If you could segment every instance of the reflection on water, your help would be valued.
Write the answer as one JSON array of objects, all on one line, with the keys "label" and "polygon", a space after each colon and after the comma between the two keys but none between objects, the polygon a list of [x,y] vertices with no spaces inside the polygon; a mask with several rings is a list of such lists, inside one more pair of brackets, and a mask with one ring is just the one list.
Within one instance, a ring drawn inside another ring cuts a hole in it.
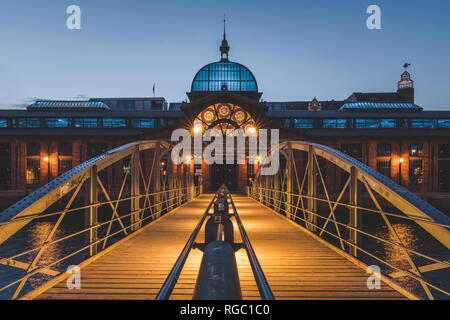
[{"label": "reflection on water", "polygon": [[[11,238],[6,241],[0,248],[0,258],[8,258],[23,252],[34,249],[43,245],[55,225],[55,221],[35,221],[26,226]],[[42,267],[56,262],[75,250],[80,247],[82,237],[76,237],[46,246],[42,252],[36,265],[38,267]],[[26,270],[8,266],[0,265],[0,288],[13,282],[21,278],[26,274]],[[47,280],[52,279],[50,275],[38,274],[29,279],[24,287],[22,293],[37,287]],[[50,242],[61,238],[71,233],[75,232],[73,224],[62,224],[55,232]],[[76,256],[51,267],[52,270],[60,272],[65,271],[68,265],[80,263],[80,256]],[[39,249],[14,259],[20,262],[31,263],[39,252]],[[18,285],[15,285],[10,288],[0,293],[0,299],[9,299]]]},{"label": "reflection on water", "polygon": [[[15,254],[41,246],[45,242],[55,223],[54,221],[36,221],[26,226],[0,247],[0,257],[9,257]],[[435,258],[448,259],[448,249],[441,247],[435,246],[436,242],[429,234],[416,224],[400,223],[391,223],[404,246],[412,250],[429,253]],[[404,251],[400,247],[379,241],[371,241],[366,237],[363,242],[363,246],[376,256],[402,270],[411,269]],[[84,234],[46,247],[40,258],[38,266],[43,266],[53,263],[80,248],[84,245]],[[60,226],[53,236],[53,240],[58,239],[83,229],[84,219],[82,215],[74,217],[67,217],[68,221]],[[387,226],[381,226],[380,222],[370,221],[365,221],[366,232],[395,243],[396,239]],[[0,265],[0,288],[20,278],[25,275],[25,270]],[[404,288],[426,298],[419,282],[408,277],[403,277],[395,280]],[[51,268],[63,273],[70,264],[79,264],[85,257],[83,252]],[[25,287],[25,292],[38,286],[51,278],[40,274],[30,279]],[[387,267],[378,261],[371,260],[366,257],[360,257],[368,264],[375,264],[380,266],[384,273],[389,274],[397,270]],[[433,279],[432,283],[440,282],[440,287],[444,287],[449,284],[447,272],[443,274],[437,274],[438,278]],[[39,251],[35,251],[30,254],[19,258],[17,260],[30,263]],[[410,254],[418,267],[431,262]],[[12,290],[8,292],[0,292],[0,299],[9,299]]]},{"label": "reflection on water", "polygon": [[[398,246],[391,245],[387,243],[383,243],[383,249],[384,257],[387,262],[391,264],[402,269],[410,267],[404,250]],[[413,250],[417,250],[419,248],[418,243],[418,238],[414,235],[414,231],[412,227],[405,224],[394,224],[392,225],[402,244],[409,249]],[[379,237],[394,243],[397,243],[398,241],[394,234],[389,230],[387,226],[383,226],[375,235]]]},{"label": "reflection on water", "polygon": [[[29,235],[30,241],[30,247],[35,248],[43,245],[47,239],[55,224],[51,222],[40,222],[35,225],[30,231]],[[36,266],[39,267],[46,266],[57,261],[63,257],[63,242],[58,242],[58,243],[46,246],[44,250],[41,253],[38,262]],[[32,288],[36,287],[40,284],[42,279],[40,279],[37,277],[33,277],[29,279],[29,284]],[[52,239],[49,239],[50,242],[61,237],[63,232],[58,228],[53,235]],[[29,262],[31,262],[39,251],[38,250],[28,257]]]},{"label": "reflection on water", "polygon": [[[408,270],[412,267],[408,261],[407,255],[404,249],[398,246],[392,245],[388,243],[379,241],[381,248],[376,250],[376,256],[383,258],[387,263],[403,270]],[[392,225],[402,245],[411,250],[418,251],[421,247],[420,242],[416,234],[416,230],[412,226],[405,224],[400,223]],[[378,237],[393,243],[398,243],[397,239],[387,226],[381,226],[375,234]],[[408,290],[415,292],[420,289],[421,285],[416,281],[408,277],[403,277],[396,280],[400,284]],[[392,268],[390,271],[395,272],[396,270]],[[413,256],[411,252],[409,256]]]},{"label": "reflection on water", "polygon": [[[41,222],[36,225],[31,231],[30,235],[30,239],[31,247],[36,248],[34,247],[42,246],[47,239],[54,226],[54,224],[50,222]],[[62,249],[62,243],[60,242],[46,247],[39,259],[38,267],[49,264],[57,260],[61,257]],[[57,239],[61,237],[62,231],[58,229],[54,234],[50,241]]]}]

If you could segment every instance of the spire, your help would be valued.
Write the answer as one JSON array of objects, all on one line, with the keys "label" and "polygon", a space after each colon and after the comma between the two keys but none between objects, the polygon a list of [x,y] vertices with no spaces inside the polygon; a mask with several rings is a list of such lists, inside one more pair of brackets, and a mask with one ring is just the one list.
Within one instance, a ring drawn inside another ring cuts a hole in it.
[{"label": "spire", "polygon": [[228,55],[230,48],[226,39],[226,19],[224,14],[224,28],[223,39],[220,47],[221,55],[221,61],[228,61]]},{"label": "spire", "polygon": [[223,39],[226,40],[226,18],[224,13],[224,35]]}]

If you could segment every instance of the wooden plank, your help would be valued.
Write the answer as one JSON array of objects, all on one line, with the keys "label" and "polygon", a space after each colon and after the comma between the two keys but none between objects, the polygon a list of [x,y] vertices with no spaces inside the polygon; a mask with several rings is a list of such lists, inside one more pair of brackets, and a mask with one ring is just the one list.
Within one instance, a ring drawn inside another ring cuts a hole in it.
[{"label": "wooden plank", "polygon": [[[276,298],[281,299],[401,299],[405,298],[383,282],[380,290],[368,290],[366,284],[368,275],[360,268],[344,257],[276,215],[268,209],[246,197],[234,196],[235,203],[258,258]],[[68,290],[64,282],[59,283],[39,297],[39,299],[154,299],[201,215],[206,207],[211,196],[202,196],[200,200],[196,200],[179,209],[177,213],[155,224],[86,267],[81,272],[81,290]],[[199,250],[193,250],[188,258],[171,297],[175,300],[192,298],[202,254]],[[258,289],[245,250],[239,250],[236,254],[243,299],[260,299]],[[235,225],[235,242],[241,241],[237,226]],[[197,240],[203,242],[204,234],[202,229]]]},{"label": "wooden plank", "polygon": [[[380,290],[368,290],[366,283],[368,275],[354,264],[300,230],[265,207],[247,197],[239,196],[233,197],[237,209],[262,268],[276,298],[281,299],[341,299],[368,298],[383,299],[387,298],[404,299],[404,297],[387,285],[383,284]],[[280,282],[287,285],[279,285]]]}]

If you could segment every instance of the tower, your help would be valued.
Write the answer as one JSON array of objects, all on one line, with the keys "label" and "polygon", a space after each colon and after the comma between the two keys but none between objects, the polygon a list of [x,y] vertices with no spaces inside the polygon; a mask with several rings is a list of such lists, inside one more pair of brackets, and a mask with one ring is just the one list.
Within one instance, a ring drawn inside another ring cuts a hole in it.
[{"label": "tower", "polygon": [[220,47],[221,57],[221,61],[229,61],[228,56],[230,48],[226,39],[226,20],[224,16],[224,28],[223,39]]},{"label": "tower", "polygon": [[401,79],[398,83],[398,88],[397,92],[399,96],[403,101],[407,102],[414,103],[414,82],[411,78],[411,76],[407,69],[410,65],[409,63],[405,63],[403,67],[405,68],[405,71],[401,74]]}]

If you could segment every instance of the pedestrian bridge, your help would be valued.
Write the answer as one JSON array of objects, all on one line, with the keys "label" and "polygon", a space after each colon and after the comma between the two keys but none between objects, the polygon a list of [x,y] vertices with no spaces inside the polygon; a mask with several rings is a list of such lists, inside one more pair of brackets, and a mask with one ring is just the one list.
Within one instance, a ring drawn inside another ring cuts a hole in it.
[{"label": "pedestrian bridge", "polygon": [[[230,194],[228,200],[234,231],[238,276],[243,299],[449,299],[449,270],[450,224],[447,216],[398,185],[357,161],[331,148],[307,142],[290,141],[280,144],[281,168],[275,176],[256,176],[246,194]],[[192,299],[202,259],[201,244],[205,238],[204,221],[213,213],[216,194],[203,194],[201,186],[196,186],[189,165],[181,171],[170,163],[170,145],[163,141],[139,141],[110,151],[72,169],[4,211],[0,215],[0,294],[2,299]],[[126,160],[122,185],[119,190],[110,190],[100,172]],[[347,178],[340,191],[334,194],[328,191],[324,167],[331,164],[340,168]],[[80,288],[74,288],[66,283],[75,275],[67,267],[76,265],[79,269]]]}]

